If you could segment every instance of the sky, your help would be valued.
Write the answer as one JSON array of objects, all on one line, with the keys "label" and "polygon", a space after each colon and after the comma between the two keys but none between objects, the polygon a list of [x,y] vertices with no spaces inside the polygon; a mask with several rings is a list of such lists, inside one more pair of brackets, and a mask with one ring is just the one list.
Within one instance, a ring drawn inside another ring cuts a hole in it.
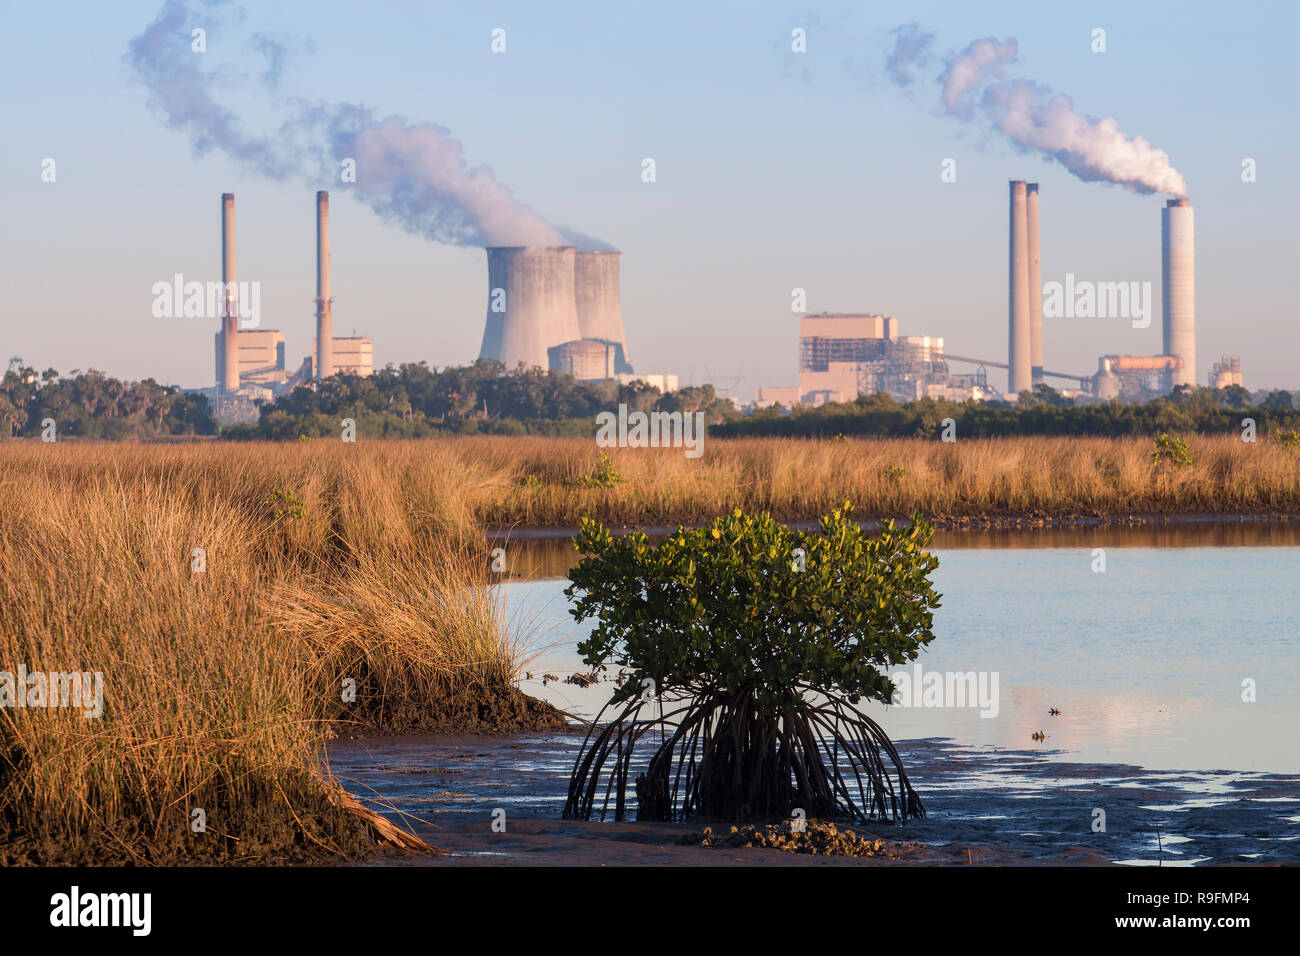
[{"label": "sky", "polygon": [[[878,312],[897,316],[902,334],[940,336],[951,353],[1007,361],[1007,180],[1039,181],[1043,280],[1151,281],[1158,305],[1150,328],[1136,330],[1127,319],[1044,318],[1044,364],[1048,370],[1091,375],[1101,354],[1160,352],[1160,211],[1166,197],[1078,179],[1059,163],[1017,149],[985,125],[940,114],[937,62],[902,89],[884,69],[896,28],[909,22],[932,34],[941,60],[980,38],[1017,39],[1018,59],[1007,71],[1068,94],[1081,115],[1115,118],[1124,133],[1149,139],[1185,177],[1196,214],[1198,383],[1221,354],[1240,355],[1247,388],[1300,387],[1300,335],[1292,290],[1300,184],[1289,168],[1300,149],[1295,107],[1297,7],[1279,2],[1232,8],[1210,3],[968,4],[611,3],[311,3],[291,1],[213,11],[204,69],[213,71],[212,96],[253,134],[273,134],[287,102],[351,103],[444,128],[524,204],[552,225],[579,230],[622,250],[622,310],[632,364],[749,400],[756,386],[796,383],[799,335],[791,291],[804,289],[808,310]],[[184,130],[169,129],[125,57],[129,43],[157,17],[161,2],[10,4],[0,59],[0,198],[0,361],[16,355],[38,369],[100,369],[116,377],[201,387],[214,384],[213,321],[152,316],[153,285],[178,273],[202,281],[220,278],[219,194],[236,193],[239,278],[261,282],[261,327],[284,331],[291,368],[308,353],[314,330],[314,189],[330,189],[334,334],[372,336],[377,364],[463,365],[477,358],[489,298],[483,248],[433,242],[382,219],[338,178],[275,180],[215,149],[198,156]],[[247,43],[250,33],[278,37],[289,54],[273,95],[260,84],[266,61]],[[806,53],[791,50],[793,29],[806,31]],[[506,52],[492,52],[493,29],[505,30]],[[237,29],[218,29],[218,15],[243,17]],[[655,159],[655,182],[642,181],[643,159]],[[1242,161],[1255,160],[1256,181],[1243,183]],[[1106,30],[1106,52],[1093,52],[1095,28]],[[53,158],[55,182],[42,182],[43,160]],[[956,181],[940,176],[946,159],[955,160]]]}]

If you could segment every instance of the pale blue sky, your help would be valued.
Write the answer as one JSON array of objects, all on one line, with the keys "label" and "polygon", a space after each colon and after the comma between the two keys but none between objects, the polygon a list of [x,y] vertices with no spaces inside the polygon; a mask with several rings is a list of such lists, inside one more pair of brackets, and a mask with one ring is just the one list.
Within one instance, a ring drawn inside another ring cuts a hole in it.
[{"label": "pale blue sky", "polygon": [[[1006,361],[1006,180],[1023,177],[1041,182],[1043,279],[1150,280],[1159,296],[1160,198],[1084,182],[973,127],[937,115],[933,69],[906,94],[884,79],[889,30],[911,20],[936,33],[938,53],[955,52],[977,37],[1017,38],[1021,59],[1012,72],[1070,94],[1079,113],[1116,116],[1122,129],[1162,147],[1188,182],[1197,217],[1198,383],[1219,353],[1241,354],[1248,387],[1300,387],[1300,340],[1292,291],[1300,186],[1292,169],[1300,144],[1291,97],[1300,83],[1294,43],[1300,21],[1290,4],[1092,3],[1069,7],[1047,3],[839,4],[287,3],[248,4],[245,30],[287,35],[299,51],[285,69],[282,94],[364,105],[443,126],[542,217],[606,239],[623,251],[623,309],[630,353],[639,370],[677,372],[684,381],[714,381],[749,399],[755,385],[794,383],[798,335],[789,292],[804,287],[810,309],[892,312],[906,334],[942,335],[950,351]],[[215,153],[196,159],[185,136],[160,123],[122,58],[128,42],[156,17],[158,2],[9,4],[0,59],[0,100],[4,121],[0,351],[42,368],[100,368],[114,375],[198,386],[213,383],[212,328],[198,320],[152,318],[150,286],[174,274],[218,278],[220,192],[236,193],[240,278],[262,281],[263,326],[283,329],[295,367],[313,336],[314,187],[332,190],[335,334],[371,334],[378,362],[466,363],[477,356],[488,294],[484,252],[434,244],[383,223],[336,183],[272,183]],[[1091,374],[1100,353],[1160,351],[1159,313],[1149,330],[1132,330],[1126,320],[1045,320],[1045,366]],[[219,88],[223,103],[259,132],[271,121],[253,57],[237,56]],[[808,53],[790,53],[791,28],[807,29]],[[1241,158],[1258,160],[1258,183],[1241,183]],[[656,158],[658,182],[640,182],[641,158]],[[507,30],[507,54],[489,51],[492,28]],[[1107,53],[1090,52],[1092,28],[1107,29]],[[42,158],[56,158],[58,182],[41,183]],[[944,157],[957,159],[958,182],[939,181]]]}]

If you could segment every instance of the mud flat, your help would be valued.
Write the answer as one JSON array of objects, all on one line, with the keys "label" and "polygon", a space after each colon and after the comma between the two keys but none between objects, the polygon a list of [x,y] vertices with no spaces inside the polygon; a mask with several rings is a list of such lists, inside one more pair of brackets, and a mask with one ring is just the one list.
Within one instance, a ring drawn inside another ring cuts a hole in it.
[{"label": "mud flat", "polygon": [[[855,829],[902,846],[896,860],[802,855],[767,848],[682,846],[677,841],[702,825],[562,821],[569,771],[583,738],[580,729],[508,737],[418,736],[339,739],[330,746],[330,767],[362,801],[446,852],[436,857],[409,856],[384,862],[426,865],[1064,865],[1130,865],[1293,864],[1300,861],[1300,774],[1152,771],[1130,765],[1062,762],[1040,753],[960,746],[942,738],[898,742],[908,773],[925,801],[928,817],[904,826],[878,825]],[[1097,809],[1105,811],[1106,832],[1092,832]],[[494,811],[504,811],[505,832],[493,832]]]}]

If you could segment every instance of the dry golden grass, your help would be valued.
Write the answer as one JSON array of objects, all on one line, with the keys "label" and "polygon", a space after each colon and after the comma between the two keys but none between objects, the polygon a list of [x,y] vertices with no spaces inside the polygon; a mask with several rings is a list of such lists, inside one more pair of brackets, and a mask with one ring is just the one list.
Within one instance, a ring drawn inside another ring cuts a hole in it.
[{"label": "dry golden grass", "polygon": [[[0,837],[5,862],[76,860],[158,862],[311,858],[322,853],[355,854],[365,848],[361,823],[320,768],[332,721],[412,722],[457,688],[509,686],[518,654],[505,635],[495,589],[487,586],[486,565],[470,554],[440,513],[433,488],[422,508],[411,508],[409,488],[370,460],[346,461],[312,447],[268,455],[266,450],[83,445],[0,447],[0,670],[103,672],[104,715],[87,719],[80,708],[0,708]],[[194,808],[206,811],[208,832],[196,835],[190,828]],[[344,677],[357,681],[357,701],[343,702]],[[206,552],[206,571],[192,571],[193,549]]]},{"label": "dry golden grass", "polygon": [[[996,441],[714,439],[696,461],[676,449],[612,449],[608,453],[622,481],[607,488],[582,487],[602,454],[592,440],[466,437],[413,442],[161,445],[0,443],[0,670],[103,671],[106,714],[90,721],[71,709],[0,709],[0,845],[8,844],[7,858],[264,859],[295,852],[357,852],[358,827],[318,768],[331,721],[353,717],[391,727],[408,723],[457,688],[508,684],[523,658],[485,581],[484,526],[574,526],[583,514],[623,526],[702,521],[738,506],[788,519],[816,517],[849,498],[862,518],[923,512],[934,519],[1300,512],[1300,454],[1274,441],[1190,436],[1191,466],[1154,466],[1150,438],[1015,438]],[[208,845],[189,831],[190,810],[208,810]],[[360,704],[342,702],[341,678],[356,679]],[[191,572],[191,552],[206,550],[207,572]]]},{"label": "dry golden grass", "polygon": [[463,508],[488,525],[573,526],[584,513],[622,526],[704,521],[734,507],[770,512],[781,519],[810,519],[850,499],[860,518],[907,515],[917,510],[938,521],[986,517],[1057,517],[1300,512],[1300,454],[1266,438],[1250,445],[1232,437],[1189,437],[1192,466],[1154,465],[1151,438],[1051,438],[963,439],[951,444],[915,439],[853,440],[742,439],[709,441],[702,459],[687,460],[680,449],[611,449],[608,453],[623,482],[602,490],[577,487],[571,481],[594,470],[599,451],[591,440],[463,438],[390,451],[410,463],[423,453],[446,469],[454,459],[479,477],[465,491],[473,499]]}]

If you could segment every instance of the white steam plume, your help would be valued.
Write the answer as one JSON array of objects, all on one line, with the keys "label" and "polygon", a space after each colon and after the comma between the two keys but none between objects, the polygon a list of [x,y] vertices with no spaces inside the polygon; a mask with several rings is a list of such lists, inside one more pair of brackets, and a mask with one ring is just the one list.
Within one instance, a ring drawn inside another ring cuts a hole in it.
[{"label": "white steam plume", "polygon": [[[1017,59],[1016,39],[1001,41],[991,37],[974,40],[961,53],[948,58],[939,77],[941,114],[972,122],[982,119],[1023,151],[1034,151],[1057,162],[1082,181],[1113,183],[1141,194],[1160,193],[1186,197],[1187,183],[1170,162],[1168,155],[1141,136],[1124,135],[1113,116],[1099,119],[1078,114],[1069,97],[1026,79],[1007,79],[1003,68]],[[885,65],[891,77],[901,86],[900,77],[910,78],[910,68],[925,66],[931,59],[927,43],[917,44],[915,24],[895,30],[896,44]]]},{"label": "white steam plume", "polygon": [[[257,136],[247,133],[237,115],[215,98],[213,77],[199,68],[204,58],[191,50],[191,30],[199,25],[211,33],[222,26],[218,18],[222,0],[166,0],[154,21],[130,42],[125,59],[149,92],[149,103],[161,113],[168,127],[188,133],[195,152],[202,155],[215,149],[277,181],[297,177],[315,187],[338,179],[339,163],[347,157],[357,160],[357,180],[341,185],[385,219],[434,242],[465,246],[502,245],[530,246],[576,244],[585,249],[611,249],[610,245],[571,230],[554,227],[513,196],[486,165],[469,167],[460,144],[444,127],[394,116],[379,118],[366,106],[272,100],[281,124],[273,135]],[[269,93],[280,81],[285,55],[283,42],[255,33],[241,44],[265,57],[268,65],[262,79]]]}]

